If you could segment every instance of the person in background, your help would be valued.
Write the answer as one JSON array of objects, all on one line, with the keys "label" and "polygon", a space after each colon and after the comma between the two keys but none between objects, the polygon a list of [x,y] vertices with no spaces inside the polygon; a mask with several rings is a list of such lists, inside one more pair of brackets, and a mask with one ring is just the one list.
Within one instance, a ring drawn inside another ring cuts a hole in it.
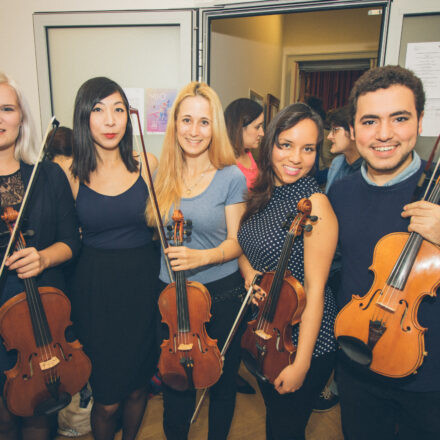
[{"label": "person in background", "polygon": [[[294,326],[292,338],[297,350],[294,362],[283,369],[273,384],[258,382],[266,407],[266,435],[269,440],[304,440],[306,426],[315,401],[328,379],[334,364],[336,345],[333,332],[333,327],[336,311],[334,296],[326,283],[337,240],[338,228],[336,218],[328,200],[313,177],[316,155],[323,138],[322,120],[310,107],[302,103],[288,106],[276,115],[269,125],[261,146],[258,164],[260,172],[253,190],[249,195],[246,210],[237,236],[244,253],[238,260],[248,288],[257,273],[276,270],[287,234],[283,225],[289,214],[297,215],[297,203],[304,198],[309,198],[312,204],[312,214],[320,219],[313,225],[313,229],[295,239],[287,267],[294,277],[303,285],[306,296],[306,305],[299,325]],[[255,297],[261,298],[261,292],[256,291]]]},{"label": "person in background", "polygon": [[[350,115],[348,107],[343,107],[329,112],[327,118],[326,123],[331,128],[327,138],[331,143],[330,153],[338,155],[333,160],[328,171],[326,187],[325,191],[328,192],[332,184],[340,179],[357,171],[361,166],[363,160],[360,156],[350,132]],[[330,382],[324,389],[315,403],[314,408],[314,412],[324,412],[329,410],[337,404],[339,400],[336,381],[334,376]],[[328,282],[333,292],[337,292],[339,288],[341,264],[339,252],[337,248],[332,264]]]},{"label": "person in background", "polygon": [[[153,230],[146,225],[144,213],[148,197],[148,189],[141,172],[141,160],[133,151],[132,129],[127,98],[121,87],[109,78],[97,77],[86,81],[80,88],[75,99],[73,130],[73,158],[64,165],[76,203],[82,233],[83,247],[76,267],[72,292],[72,305],[74,328],[92,362],[92,374],[90,380],[94,400],[91,416],[92,433],[96,440],[111,440],[114,436],[120,412],[122,415],[123,440],[135,440],[146,408],[148,383],[155,371],[158,359],[157,340],[157,304],[156,297],[159,267],[159,255],[153,242]],[[158,163],[153,155],[147,155],[153,172]]]},{"label": "person in background", "polygon": [[331,142],[330,153],[337,155],[333,160],[328,171],[327,181],[325,190],[327,194],[331,185],[336,181],[358,170],[361,166],[363,160],[360,156],[355,142],[350,133],[350,115],[348,107],[343,107],[329,112],[327,119],[327,123],[330,129],[327,139]]},{"label": "person in background", "polygon": [[[342,308],[351,300],[353,294],[365,295],[371,287],[375,275],[368,269],[372,264],[377,242],[386,235],[396,232],[415,232],[436,245],[440,245],[440,206],[426,201],[412,202],[412,198],[425,166],[415,150],[417,139],[422,130],[425,96],[421,80],[410,71],[399,66],[385,66],[369,70],[356,81],[350,95],[351,132],[364,163],[360,170],[334,183],[330,189],[329,197],[338,219],[340,227],[339,246],[342,258],[341,284],[336,296],[338,308]],[[434,440],[440,438],[440,318],[440,302],[438,297],[423,299],[418,308],[418,322],[427,329],[424,338],[427,355],[416,373],[398,380],[377,374],[351,360],[340,349],[336,368],[343,431],[345,440],[413,440]],[[380,269],[380,263],[375,261],[375,270]],[[438,266],[433,262],[432,269],[438,272]]]},{"label": "person in background", "polygon": [[240,98],[230,103],[226,108],[224,113],[226,126],[230,142],[234,150],[237,165],[246,177],[246,182],[248,189],[251,188],[258,174],[258,169],[251,151],[258,149],[262,138],[264,135],[264,114],[261,105],[247,98]]},{"label": "person in background", "polygon": [[[170,283],[170,276],[166,268],[165,258],[169,258],[173,271],[185,271],[186,280],[203,283],[211,295],[211,318],[205,327],[209,336],[216,340],[220,351],[238,312],[245,293],[243,279],[239,271],[237,259],[242,252],[237,240],[237,231],[244,208],[246,185],[245,177],[235,164],[235,156],[227,135],[221,103],[215,91],[204,83],[192,82],[184,87],[179,93],[170,112],[160,162],[155,180],[155,188],[161,216],[165,225],[169,224],[174,210],[180,209],[185,219],[192,221],[191,237],[181,246],[169,246],[162,254],[159,292]],[[225,440],[228,435],[235,407],[237,373],[240,361],[240,332],[236,333],[225,356],[222,375],[217,383],[210,388],[209,421],[208,440]],[[164,410],[163,426],[167,440],[183,440],[187,438],[192,414],[194,410],[196,394],[195,390],[177,391],[163,384]],[[147,212],[147,218],[152,219],[152,203],[149,202]],[[156,225],[151,219],[150,225]]]},{"label": "person in background", "polygon": [[[330,152],[331,144],[328,140],[328,134],[327,125],[324,125],[324,137],[319,153],[316,158],[316,171],[314,176],[320,187],[324,189],[327,180],[327,176],[328,170],[332,161],[335,155]],[[310,96],[306,98],[305,103],[311,107],[321,118],[323,122],[326,121],[326,112],[323,106],[323,101],[319,98],[315,96]]]},{"label": "person in background", "polygon": [[71,128],[63,126],[59,126],[56,131],[53,137],[52,136],[54,129],[50,132],[48,138],[48,142],[52,139],[49,145],[46,147],[46,151],[48,159],[61,165],[72,156],[72,147],[73,137],[72,139],[73,132]]},{"label": "person in background", "polygon": [[[237,161],[237,165],[246,177],[246,182],[248,190],[252,188],[254,182],[258,175],[258,169],[251,151],[258,149],[264,134],[264,130],[263,126],[264,120],[264,114],[262,106],[253,100],[246,98],[239,98],[230,103],[226,108],[224,113],[226,126],[230,142],[233,147]],[[237,391],[244,394],[255,394],[254,388],[241,376],[237,374]]]},{"label": "person in background", "polygon": [[[80,244],[77,219],[72,196],[68,183],[61,169],[49,161],[43,161],[26,208],[22,230],[31,230],[35,233],[27,238],[27,247],[13,252],[6,261],[0,284],[0,306],[18,294],[25,291],[25,280],[33,276],[38,286],[50,286],[65,291],[65,282],[61,268],[63,263],[69,260],[79,252]],[[0,71],[0,200],[2,208],[11,206],[18,211],[33,169],[32,165],[37,160],[38,148],[34,126],[27,102],[15,82]],[[49,440],[52,422],[47,416],[36,416],[25,418],[18,417],[9,412],[3,395],[0,399],[0,439],[5,440]],[[6,379],[4,372],[13,368],[17,359],[16,351],[7,352],[4,343],[0,342],[0,392],[2,396]],[[5,224],[1,220],[2,244],[1,260],[9,238]]]}]

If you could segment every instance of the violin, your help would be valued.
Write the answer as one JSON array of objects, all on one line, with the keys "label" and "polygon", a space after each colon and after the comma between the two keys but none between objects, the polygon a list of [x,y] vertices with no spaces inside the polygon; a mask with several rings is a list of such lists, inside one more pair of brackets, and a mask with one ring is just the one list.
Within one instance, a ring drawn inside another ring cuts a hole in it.
[{"label": "violin", "polygon": [[[305,224],[306,220],[317,221],[317,216],[311,216],[312,204],[309,199],[301,199],[297,206],[298,213],[290,225],[283,247],[276,271],[265,272],[262,276],[260,285],[268,295],[260,301],[257,317],[249,322],[241,341],[241,346],[243,351],[242,358],[245,365],[249,371],[263,381],[273,383],[284,368],[292,363],[295,357],[296,349],[292,341],[292,327],[299,322],[306,303],[306,297],[303,287],[299,281],[295,279],[287,269],[290,255],[295,238],[301,234],[303,230],[312,231],[312,224]],[[282,227],[288,227],[287,220]],[[292,216],[287,219],[291,220]]]},{"label": "violin", "polygon": [[[80,391],[87,382],[91,372],[91,362],[82,350],[82,346],[78,340],[67,342],[65,336],[65,329],[72,324],[70,320],[70,302],[61,290],[53,287],[38,287],[34,278],[24,279],[25,291],[8,300],[0,309],[0,331],[7,350],[16,349],[18,353],[17,363],[13,368],[5,372],[7,378],[4,390],[7,406],[10,411],[18,416],[27,417],[35,415],[50,415],[70,404],[72,395]],[[12,235],[13,228],[11,224],[17,220],[18,213],[11,207],[7,207],[1,217]],[[26,245],[23,234],[19,231],[15,246],[16,250],[24,249]]]},{"label": "violin", "polygon": [[[169,338],[162,342],[158,367],[163,381],[172,388],[179,391],[207,388],[215,384],[221,376],[223,362],[216,340],[211,339],[206,332],[205,325],[210,319],[211,297],[205,286],[198,282],[186,280],[184,271],[174,271],[175,281],[170,284],[161,292],[158,303],[163,322],[169,327]],[[179,209],[173,212],[172,219],[174,223],[174,242],[176,246],[181,246],[185,235],[189,237],[191,225],[189,220],[185,222],[183,215]],[[187,230],[183,230],[186,225]]]},{"label": "violin", "polygon": [[[369,291],[365,296],[353,295],[352,299],[339,313],[335,322],[335,336],[341,348],[350,359],[378,374],[394,378],[402,378],[416,372],[427,354],[425,350],[424,335],[427,329],[420,326],[417,317],[419,304],[425,296],[435,297],[440,281],[440,249],[415,232],[409,233],[391,233],[381,238],[375,246],[372,265],[368,268],[374,273],[374,281]],[[440,184],[438,179],[427,201],[436,204],[440,201]]]}]

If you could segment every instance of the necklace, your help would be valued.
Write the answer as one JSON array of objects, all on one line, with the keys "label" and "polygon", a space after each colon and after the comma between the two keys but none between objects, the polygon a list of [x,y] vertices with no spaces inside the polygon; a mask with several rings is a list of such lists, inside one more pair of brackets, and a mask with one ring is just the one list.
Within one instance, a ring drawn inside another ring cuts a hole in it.
[{"label": "necklace", "polygon": [[191,195],[192,190],[198,185],[206,174],[210,169],[211,167],[211,163],[210,163],[207,169],[200,174],[200,176],[195,183],[189,186],[185,181],[182,174],[182,179],[183,183],[186,188],[186,193],[187,195]]}]

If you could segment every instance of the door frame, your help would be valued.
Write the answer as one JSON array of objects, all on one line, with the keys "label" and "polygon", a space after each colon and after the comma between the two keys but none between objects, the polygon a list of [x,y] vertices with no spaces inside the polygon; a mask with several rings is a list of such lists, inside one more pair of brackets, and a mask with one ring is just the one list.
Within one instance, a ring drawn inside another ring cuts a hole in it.
[{"label": "door frame", "polygon": [[380,33],[378,65],[383,65],[385,57],[390,7],[392,0],[294,0],[289,2],[283,1],[259,1],[247,3],[241,3],[225,4],[220,7],[204,8],[199,8],[199,30],[197,76],[198,81],[210,82],[209,62],[210,60],[210,30],[211,20],[221,18],[247,17],[252,16],[316,11],[366,7],[383,7],[383,11],[382,28]]}]

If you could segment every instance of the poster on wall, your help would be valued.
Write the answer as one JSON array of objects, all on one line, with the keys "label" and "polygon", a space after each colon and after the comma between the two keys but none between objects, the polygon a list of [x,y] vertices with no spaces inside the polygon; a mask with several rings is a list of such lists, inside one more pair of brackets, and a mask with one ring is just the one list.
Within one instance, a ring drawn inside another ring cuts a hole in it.
[{"label": "poster on wall", "polygon": [[[125,94],[128,100],[130,106],[138,110],[139,112],[139,117],[141,122],[142,132],[145,133],[144,114],[144,88],[123,88]],[[133,123],[133,135],[139,136],[139,129],[137,123]]]},{"label": "poster on wall", "polygon": [[177,93],[177,89],[146,89],[146,112],[147,134],[161,134],[165,133],[168,120],[169,111],[176,97]]},{"label": "poster on wall", "polygon": [[420,43],[408,43],[407,48],[406,63],[406,67],[411,70],[422,80],[426,96],[425,109],[422,127],[422,136],[431,136],[436,137],[439,135],[440,119],[440,42],[424,42]]}]

